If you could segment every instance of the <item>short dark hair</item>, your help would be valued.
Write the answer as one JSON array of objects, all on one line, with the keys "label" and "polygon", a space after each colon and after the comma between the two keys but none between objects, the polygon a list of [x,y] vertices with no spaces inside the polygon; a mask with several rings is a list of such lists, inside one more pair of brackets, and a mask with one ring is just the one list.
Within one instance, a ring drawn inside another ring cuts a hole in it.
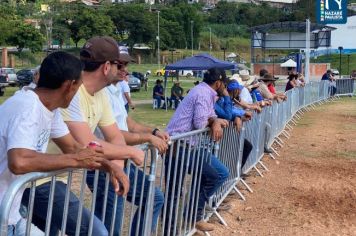
[{"label": "short dark hair", "polygon": [[265,69],[261,69],[259,73],[260,77],[265,77],[263,76],[269,72]]},{"label": "short dark hair", "polygon": [[228,79],[224,70],[222,69],[216,68],[212,68],[210,69],[204,73],[204,77],[203,82],[204,82],[210,85],[214,84],[216,81],[220,80],[224,82],[226,84],[228,83]]},{"label": "short dark hair", "polygon": [[62,51],[58,51],[52,53],[45,58],[42,63],[40,69],[40,75],[37,87],[41,88],[56,89],[60,88],[66,80],[79,80],[81,76],[81,72],[83,67],[81,61],[76,57],[68,53]]}]

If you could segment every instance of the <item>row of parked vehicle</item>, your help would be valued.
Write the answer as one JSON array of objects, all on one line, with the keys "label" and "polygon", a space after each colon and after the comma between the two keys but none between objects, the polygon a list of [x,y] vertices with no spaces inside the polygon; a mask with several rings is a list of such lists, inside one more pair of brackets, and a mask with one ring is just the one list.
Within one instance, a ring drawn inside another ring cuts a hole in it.
[{"label": "row of parked vehicle", "polygon": [[[14,68],[6,68],[2,67],[4,68],[0,68],[0,96],[4,96],[5,88],[9,86],[15,87],[16,86],[22,87],[27,85],[31,83],[33,81],[35,69],[24,69],[17,71],[16,73]],[[131,91],[140,91],[141,88],[145,83],[147,76],[139,72],[134,72],[131,74],[129,74],[129,86],[131,89]]]},{"label": "row of parked vehicle", "polygon": [[31,83],[34,77],[34,69],[24,69],[17,71],[16,73],[14,68],[9,68],[4,67],[0,68],[0,96],[4,96],[5,89],[8,85],[13,87],[17,86],[22,87]]}]

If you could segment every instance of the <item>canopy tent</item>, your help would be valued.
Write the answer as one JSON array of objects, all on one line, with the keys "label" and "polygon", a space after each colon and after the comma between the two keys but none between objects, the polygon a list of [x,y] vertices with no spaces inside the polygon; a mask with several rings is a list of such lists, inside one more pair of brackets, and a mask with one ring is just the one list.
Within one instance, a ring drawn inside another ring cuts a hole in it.
[{"label": "canopy tent", "polygon": [[167,109],[167,84],[167,79],[169,70],[207,70],[213,68],[217,68],[225,70],[235,69],[236,65],[232,63],[226,61],[220,60],[208,54],[203,53],[205,54],[200,54],[180,60],[165,67],[164,85],[165,95],[165,101],[166,111]]},{"label": "canopy tent", "polygon": [[297,67],[297,63],[291,59],[288,60],[280,65],[282,67]]},{"label": "canopy tent", "polygon": [[226,70],[235,68],[235,64],[215,58],[208,54],[200,54],[180,60],[172,64],[166,66],[165,69],[166,71],[171,70],[206,70],[212,68],[218,68]]}]

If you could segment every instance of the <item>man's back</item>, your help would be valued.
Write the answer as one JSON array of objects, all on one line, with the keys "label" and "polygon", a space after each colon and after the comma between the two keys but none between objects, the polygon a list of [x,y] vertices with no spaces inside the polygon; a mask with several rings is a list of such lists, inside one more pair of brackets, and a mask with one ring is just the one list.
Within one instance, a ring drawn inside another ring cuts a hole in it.
[{"label": "man's back", "polygon": [[198,129],[204,128],[208,123],[208,119],[211,117],[216,117],[214,110],[214,106],[215,98],[217,94],[210,86],[203,82],[191,89],[187,96],[183,99],[181,103],[172,117],[167,127],[167,130],[170,135],[174,135]]}]

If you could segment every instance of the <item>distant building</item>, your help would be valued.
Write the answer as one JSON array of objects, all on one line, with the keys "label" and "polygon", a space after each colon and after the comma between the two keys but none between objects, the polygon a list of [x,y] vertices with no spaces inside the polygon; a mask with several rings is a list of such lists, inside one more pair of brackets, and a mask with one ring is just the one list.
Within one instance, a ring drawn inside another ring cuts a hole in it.
[{"label": "distant building", "polygon": [[[283,8],[292,4],[294,4],[298,2],[300,0],[226,0],[227,2],[246,3],[250,3],[258,5],[264,2],[274,7],[281,8]],[[188,0],[188,3],[194,3],[199,2],[207,4],[215,4],[222,0]]]}]

